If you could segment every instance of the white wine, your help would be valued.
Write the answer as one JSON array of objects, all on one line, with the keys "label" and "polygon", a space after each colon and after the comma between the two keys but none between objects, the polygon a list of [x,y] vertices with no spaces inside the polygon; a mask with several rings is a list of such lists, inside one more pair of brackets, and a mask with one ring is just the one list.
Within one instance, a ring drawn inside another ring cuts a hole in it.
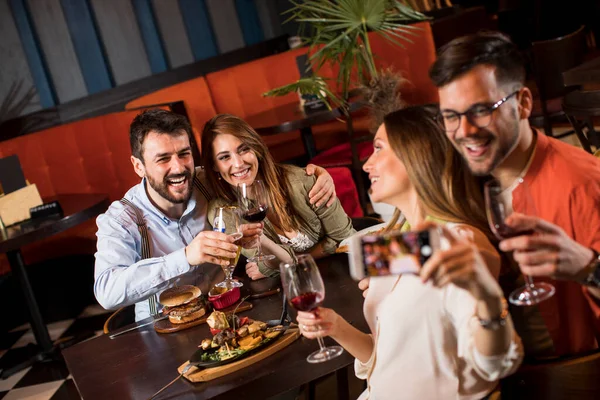
[{"label": "white wine", "polygon": [[229,262],[228,265],[222,266],[224,272],[228,273],[228,272],[232,274],[239,259],[241,251],[241,241],[243,236],[242,233],[237,232],[228,236],[235,238],[233,244],[237,245],[236,255],[234,258],[224,257],[220,257],[221,259]]}]

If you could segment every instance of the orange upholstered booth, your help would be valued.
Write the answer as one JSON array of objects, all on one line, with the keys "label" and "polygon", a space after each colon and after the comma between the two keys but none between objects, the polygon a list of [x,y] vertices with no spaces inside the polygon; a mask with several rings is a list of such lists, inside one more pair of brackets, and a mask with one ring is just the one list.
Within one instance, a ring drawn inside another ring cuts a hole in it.
[{"label": "orange upholstered booth", "polygon": [[[30,183],[35,183],[42,197],[72,193],[106,193],[112,201],[122,197],[127,190],[140,180],[134,172],[130,161],[129,126],[136,113],[128,111],[110,114],[63,125],[0,142],[0,158],[15,154],[18,156],[26,178]],[[90,220],[85,223],[44,240],[23,248],[23,255],[27,264],[59,256],[74,254],[94,254],[96,246],[96,227],[95,220]],[[0,271],[7,272],[8,262],[3,254],[0,263]]]},{"label": "orange upholstered booth", "polygon": [[[245,119],[254,115],[261,114],[272,120],[277,118],[270,118],[269,114],[276,115],[278,111],[278,107],[290,104],[298,104],[299,100],[296,93],[275,97],[262,97],[263,93],[275,88],[297,81],[300,75],[296,61],[296,57],[306,54],[307,48],[299,48],[239,65],[209,74],[206,77],[216,110],[220,113],[230,113]],[[275,159],[280,161],[304,155],[304,148],[300,139],[300,135],[297,131],[263,137]],[[345,122],[340,121],[334,121],[316,126],[312,129],[317,149],[322,150],[347,139]],[[327,64],[319,71],[320,75],[326,78],[334,78],[333,72]]]}]

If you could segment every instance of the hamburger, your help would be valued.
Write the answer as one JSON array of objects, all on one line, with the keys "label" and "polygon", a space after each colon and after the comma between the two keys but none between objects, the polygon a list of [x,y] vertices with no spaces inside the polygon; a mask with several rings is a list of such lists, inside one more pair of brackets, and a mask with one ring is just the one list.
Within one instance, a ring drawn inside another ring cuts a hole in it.
[{"label": "hamburger", "polygon": [[164,315],[168,315],[169,321],[174,324],[181,324],[193,321],[205,315],[207,311],[207,304],[203,297],[199,288],[191,285],[184,285],[170,288],[162,292],[159,297],[159,301],[164,307],[162,311]]}]

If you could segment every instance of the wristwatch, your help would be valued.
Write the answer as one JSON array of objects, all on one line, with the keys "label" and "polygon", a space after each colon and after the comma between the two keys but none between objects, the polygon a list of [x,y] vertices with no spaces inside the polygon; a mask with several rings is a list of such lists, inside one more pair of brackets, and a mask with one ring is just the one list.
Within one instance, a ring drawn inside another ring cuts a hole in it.
[{"label": "wristwatch", "polygon": [[507,301],[502,297],[502,310],[498,318],[490,319],[482,319],[477,316],[480,326],[486,329],[495,331],[504,326],[505,326],[507,317],[508,317],[509,313]]},{"label": "wristwatch", "polygon": [[581,283],[584,285],[589,286],[600,288],[600,254],[596,250],[592,249],[594,255],[590,263],[584,268],[590,271],[587,276]]}]

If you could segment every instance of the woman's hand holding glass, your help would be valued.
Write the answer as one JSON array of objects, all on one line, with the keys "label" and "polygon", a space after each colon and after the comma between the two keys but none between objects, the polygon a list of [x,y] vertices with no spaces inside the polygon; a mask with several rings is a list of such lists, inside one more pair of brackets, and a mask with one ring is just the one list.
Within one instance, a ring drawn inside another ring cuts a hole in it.
[{"label": "woman's hand holding glass", "polygon": [[252,280],[258,280],[266,277],[265,275],[261,273],[256,262],[248,262],[245,267],[246,273]]},{"label": "woman's hand holding glass", "polygon": [[311,312],[298,311],[297,319],[302,335],[310,339],[316,339],[320,337],[329,336],[335,338],[341,317],[333,310],[328,308],[320,307]]},{"label": "woman's hand holding glass", "polygon": [[241,244],[244,249],[251,249],[256,248],[257,242],[260,238],[263,232],[263,225],[265,225],[261,222],[259,223],[249,223],[240,225],[240,230],[243,235],[241,240]]},{"label": "woman's hand holding glass", "polygon": [[[325,298],[325,287],[318,267],[312,256],[308,254],[297,255],[295,262],[280,264],[280,274],[284,293],[290,305],[299,312],[314,312],[319,309],[321,304]],[[309,355],[306,360],[310,363],[321,363],[332,359],[342,354],[343,350],[341,346],[325,346],[321,334],[314,336],[318,341],[320,349]],[[301,330],[304,334],[305,329],[301,326]]]}]

